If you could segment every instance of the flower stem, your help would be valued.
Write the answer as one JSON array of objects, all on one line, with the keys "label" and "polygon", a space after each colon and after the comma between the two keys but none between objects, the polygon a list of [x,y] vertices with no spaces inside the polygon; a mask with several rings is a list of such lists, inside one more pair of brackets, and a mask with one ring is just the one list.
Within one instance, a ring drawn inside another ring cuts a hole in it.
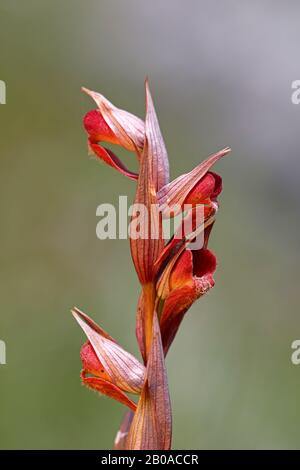
[{"label": "flower stem", "polygon": [[153,283],[148,283],[143,286],[144,300],[144,324],[145,332],[144,330],[145,346],[146,358],[148,358],[150,351],[152,339],[152,333],[153,319],[155,300],[155,288]]}]

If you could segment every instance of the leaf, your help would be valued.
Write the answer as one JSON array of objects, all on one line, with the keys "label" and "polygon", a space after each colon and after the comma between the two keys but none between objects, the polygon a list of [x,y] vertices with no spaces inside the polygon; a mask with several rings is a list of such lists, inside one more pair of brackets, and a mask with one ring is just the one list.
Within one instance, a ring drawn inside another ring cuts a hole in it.
[{"label": "leaf", "polygon": [[153,181],[156,191],[158,191],[169,182],[169,164],[168,157],[164,141],[160,129],[151,94],[150,92],[148,80],[145,81],[146,104],[146,112],[145,131],[148,143],[148,151],[152,157],[152,175]]},{"label": "leaf", "polygon": [[139,450],[169,450],[171,446],[172,424],[171,408],[168,387],[167,377],[158,319],[156,313],[154,313],[152,343],[147,365],[146,379],[130,429],[126,444],[126,449]]},{"label": "leaf", "polygon": [[153,183],[152,172],[152,154],[148,144],[148,140],[146,137],[145,143],[140,162],[140,169],[136,193],[134,207],[138,213],[142,207],[141,213],[139,213],[139,224],[142,231],[141,236],[136,237],[133,231],[134,226],[133,222],[135,217],[137,217],[137,213],[133,214],[130,225],[130,243],[132,258],[141,284],[145,284],[152,281],[154,276],[154,264],[163,248],[164,244],[162,229],[161,219],[157,203],[155,187]]}]

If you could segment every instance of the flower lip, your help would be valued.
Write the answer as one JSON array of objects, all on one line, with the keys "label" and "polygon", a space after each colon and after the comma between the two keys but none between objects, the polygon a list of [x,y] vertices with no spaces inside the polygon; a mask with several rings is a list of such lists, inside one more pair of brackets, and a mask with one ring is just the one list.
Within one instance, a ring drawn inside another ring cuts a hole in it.
[{"label": "flower lip", "polygon": [[199,278],[208,274],[213,275],[216,269],[216,258],[214,254],[211,250],[204,248],[200,250],[192,250],[193,264],[193,275]]},{"label": "flower lip", "polygon": [[218,174],[209,171],[204,175],[187,196],[183,204],[204,204],[209,203],[217,200],[217,196],[221,193],[222,189],[222,178]]},{"label": "flower lip", "polygon": [[99,360],[90,342],[86,341],[82,347],[80,351],[80,357],[82,362],[84,377],[88,374],[111,381],[111,377],[109,375],[105,370],[103,364]]},{"label": "flower lip", "polygon": [[84,128],[94,142],[98,142],[103,141],[110,142],[115,144],[119,143],[115,135],[107,124],[100,111],[95,109],[91,111],[87,112],[83,119]]},{"label": "flower lip", "polygon": [[222,191],[223,187],[222,186],[222,177],[216,173],[214,172],[209,172],[215,179],[215,183],[214,190],[210,196],[210,199],[214,201],[215,201]]}]

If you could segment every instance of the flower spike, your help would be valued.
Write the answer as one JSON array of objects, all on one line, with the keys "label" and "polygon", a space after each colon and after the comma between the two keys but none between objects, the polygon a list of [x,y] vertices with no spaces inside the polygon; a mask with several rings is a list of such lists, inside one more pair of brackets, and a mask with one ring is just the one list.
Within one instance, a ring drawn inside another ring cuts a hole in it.
[{"label": "flower spike", "polygon": [[[167,450],[171,448],[172,426],[172,417],[165,358],[187,311],[195,301],[209,291],[215,285],[216,256],[208,247],[209,238],[214,225],[219,207],[218,198],[222,190],[222,178],[210,169],[215,163],[231,151],[228,147],[210,156],[191,171],[169,182],[169,161],[149,87],[148,79],[145,83],[146,116],[144,122],[134,115],[116,107],[101,94],[82,88],[96,102],[97,108],[87,113],[84,119],[84,126],[88,135],[88,144],[90,151],[103,161],[136,182],[135,204],[132,209],[130,228],[130,247],[133,262],[141,287],[136,316],[136,336],[144,364],[140,363],[134,356],[126,351],[107,333],[90,318],[78,309],[73,308],[73,315],[87,336],[87,340],[81,348],[80,355],[83,367],[81,377],[83,384],[90,388],[115,399],[129,408],[122,421],[114,442],[114,450]],[[136,154],[139,165],[138,174],[129,170],[111,150],[102,146],[103,142],[117,145]],[[180,213],[182,217],[172,236],[165,241],[163,235],[163,219],[172,219]],[[137,402],[129,398],[128,394],[136,394]]]}]

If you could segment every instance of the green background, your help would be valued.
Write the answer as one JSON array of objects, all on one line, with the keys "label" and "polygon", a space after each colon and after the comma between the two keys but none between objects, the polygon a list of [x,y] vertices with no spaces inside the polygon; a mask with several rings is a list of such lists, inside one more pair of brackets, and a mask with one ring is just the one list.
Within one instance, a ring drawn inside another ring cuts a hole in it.
[{"label": "green background", "polygon": [[[86,137],[82,127],[82,115],[94,105],[79,89],[83,85],[101,92],[116,105],[144,117],[143,80],[148,76],[169,154],[172,178],[192,168],[208,155],[230,144],[234,152],[214,168],[223,176],[224,187],[218,219],[209,244],[219,258],[214,291],[191,307],[167,359],[174,420],[174,448],[299,448],[300,439],[300,366],[291,365],[291,342],[300,337],[299,292],[299,139],[300,107],[291,103],[291,82],[299,78],[300,7],[298,1],[158,1],[119,0],[1,1],[0,6],[0,77],[7,85],[7,105],[0,105],[0,338],[7,343],[7,365],[0,367],[0,448],[110,448],[123,413],[123,407],[80,386],[79,349],[85,338],[68,311],[75,304],[89,314],[128,349],[137,354],[134,326],[139,285],[130,258],[128,240],[99,241],[96,237],[96,207],[103,202],[117,203],[119,194],[134,196],[134,183],[87,155]],[[135,166],[133,155],[121,152],[129,166]]]}]

